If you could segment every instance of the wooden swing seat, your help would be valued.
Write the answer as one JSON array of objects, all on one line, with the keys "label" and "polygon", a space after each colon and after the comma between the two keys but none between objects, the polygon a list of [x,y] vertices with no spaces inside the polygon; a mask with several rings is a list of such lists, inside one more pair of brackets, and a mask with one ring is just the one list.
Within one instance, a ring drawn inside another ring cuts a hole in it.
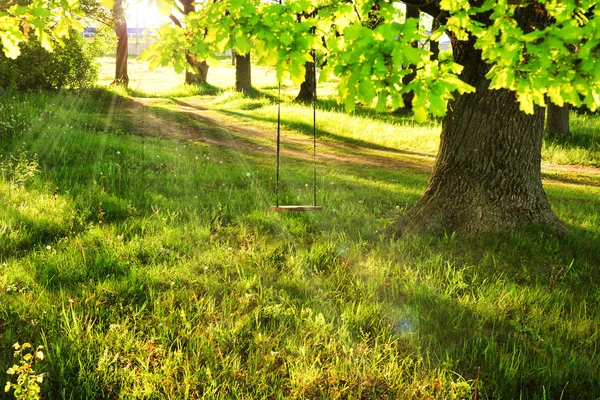
[{"label": "wooden swing seat", "polygon": [[268,210],[270,211],[285,212],[305,212],[322,211],[324,208],[321,206],[291,205],[287,205],[289,206],[270,206]]}]

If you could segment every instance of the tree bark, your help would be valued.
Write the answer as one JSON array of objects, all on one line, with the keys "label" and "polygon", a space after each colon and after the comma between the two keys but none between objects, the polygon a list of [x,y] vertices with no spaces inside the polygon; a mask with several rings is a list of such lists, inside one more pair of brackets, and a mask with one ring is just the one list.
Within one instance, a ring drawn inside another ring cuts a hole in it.
[{"label": "tree bark", "polygon": [[[431,39],[429,43],[430,45],[430,50],[432,54],[430,55],[431,60],[439,60],[439,54],[440,50],[439,43],[438,41],[431,41]],[[431,33],[432,33],[440,29],[440,22],[438,18],[434,18],[432,24]]]},{"label": "tree bark", "polygon": [[541,148],[544,129],[544,110],[537,107],[533,115],[526,115],[520,111],[514,93],[504,90],[488,90],[489,81],[484,78],[489,66],[481,61],[481,53],[473,48],[474,40],[467,42],[459,42],[453,39],[452,44],[456,61],[465,66],[461,78],[476,88],[476,93],[459,96],[449,104],[448,113],[443,122],[440,147],[432,175],[426,191],[416,205],[397,221],[394,230],[398,233],[421,234],[452,232],[465,236],[473,236],[490,233],[508,233],[521,226],[536,225],[545,227],[556,233],[562,233],[566,230],[551,209],[541,183]]},{"label": "tree bark", "polygon": [[236,52],[236,76],[235,89],[237,92],[252,93],[254,92],[251,81],[251,70],[250,55],[241,55]]},{"label": "tree bark", "polygon": [[553,137],[566,136],[570,135],[569,120],[569,106],[570,105],[566,104],[561,107],[556,105],[551,102],[548,102],[547,112],[546,127],[546,133],[549,137]]},{"label": "tree bark", "polygon": [[300,85],[300,91],[294,101],[297,102],[307,103],[312,102],[315,92],[316,85],[315,68],[316,67],[314,62],[306,62],[305,67],[306,71],[305,74],[305,78],[304,82]]},{"label": "tree bark", "polygon": [[199,62],[194,54],[187,53],[186,56],[187,63],[191,65],[186,68],[185,77],[185,84],[196,85],[201,85],[207,83],[207,75],[209,67],[206,61]]},{"label": "tree bark", "polygon": [[113,9],[113,13],[115,24],[115,31],[117,38],[116,63],[115,78],[113,84],[127,87],[129,82],[128,71],[127,72],[128,64],[128,48],[127,25],[124,7],[123,6],[123,0],[116,0]]}]

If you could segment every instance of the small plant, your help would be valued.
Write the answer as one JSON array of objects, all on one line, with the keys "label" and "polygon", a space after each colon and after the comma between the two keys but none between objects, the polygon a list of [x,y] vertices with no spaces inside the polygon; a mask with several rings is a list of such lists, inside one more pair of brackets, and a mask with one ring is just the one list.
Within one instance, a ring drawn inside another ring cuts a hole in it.
[{"label": "small plant", "polygon": [[20,151],[17,157],[12,156],[6,161],[0,162],[0,170],[2,173],[2,179],[9,182],[13,185],[22,188],[28,180],[35,176],[39,171],[39,164],[35,153],[30,161],[25,151]]},{"label": "small plant", "polygon": [[40,399],[40,385],[43,381],[43,374],[37,374],[33,368],[36,361],[40,361],[44,359],[44,347],[40,344],[34,351],[31,343],[25,343],[21,345],[17,342],[12,346],[15,349],[14,356],[19,359],[18,364],[15,364],[6,371],[10,375],[17,376],[17,380],[15,384],[9,380],[5,387],[5,392],[9,392],[13,388],[15,398],[19,400],[35,400]]}]

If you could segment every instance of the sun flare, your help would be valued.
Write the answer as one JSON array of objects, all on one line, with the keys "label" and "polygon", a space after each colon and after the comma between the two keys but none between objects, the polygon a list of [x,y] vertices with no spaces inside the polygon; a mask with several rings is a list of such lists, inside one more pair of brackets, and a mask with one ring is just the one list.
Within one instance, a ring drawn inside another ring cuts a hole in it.
[{"label": "sun flare", "polygon": [[128,26],[133,27],[137,26],[140,27],[155,27],[163,24],[168,19],[164,15],[163,17],[154,3],[152,5],[145,3],[140,4],[134,3],[127,6],[127,20]]}]

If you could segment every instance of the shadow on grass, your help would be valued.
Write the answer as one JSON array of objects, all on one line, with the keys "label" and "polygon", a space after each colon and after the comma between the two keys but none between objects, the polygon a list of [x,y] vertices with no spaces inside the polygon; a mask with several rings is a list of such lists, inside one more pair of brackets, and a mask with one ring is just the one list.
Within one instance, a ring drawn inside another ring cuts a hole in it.
[{"label": "shadow on grass", "polygon": [[[339,142],[360,148],[384,151],[392,153],[410,155],[430,158],[432,159],[436,157],[432,154],[396,149],[388,146],[384,146],[358,139],[350,138],[338,135],[321,128],[317,128],[317,137],[325,137],[335,142]],[[313,125],[308,123],[293,121],[282,118],[281,123],[285,126],[303,133],[312,137],[313,131]],[[239,118],[272,123],[277,123],[277,118],[273,118],[261,117],[224,109],[217,109],[217,111],[226,115],[230,115]],[[196,109],[200,111],[204,111],[208,109],[179,100],[171,99],[175,102],[180,105]],[[256,108],[261,108],[262,106]]]},{"label": "shadow on grass", "polygon": [[[598,355],[588,332],[572,325],[557,325],[540,317],[532,310],[522,309],[520,304],[509,304],[492,309],[472,303],[468,306],[458,299],[462,296],[459,290],[450,296],[439,294],[443,287],[438,290],[424,284],[418,284],[407,299],[407,305],[417,316],[419,337],[417,341],[428,354],[440,357],[452,365],[458,373],[473,382],[477,374],[477,369],[481,367],[480,392],[483,398],[540,399],[543,392],[547,398],[596,398],[600,393],[600,382],[597,378]],[[502,296],[519,298],[522,288],[511,289],[516,293],[508,293],[504,287],[492,287],[488,290],[498,290],[497,294],[487,294],[486,302],[502,302]],[[558,304],[544,306],[553,314],[557,313]],[[464,292],[467,297],[472,288],[464,288]]]}]

